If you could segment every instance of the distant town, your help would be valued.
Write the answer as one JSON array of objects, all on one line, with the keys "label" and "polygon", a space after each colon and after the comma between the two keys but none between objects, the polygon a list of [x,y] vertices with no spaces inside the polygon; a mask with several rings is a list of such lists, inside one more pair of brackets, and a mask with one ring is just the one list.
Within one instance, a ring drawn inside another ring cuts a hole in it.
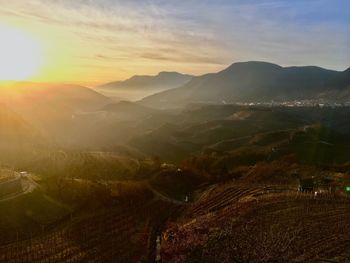
[{"label": "distant town", "polygon": [[[232,103],[241,106],[259,106],[278,107],[321,107],[319,108],[326,107],[334,108],[343,107],[350,107],[350,101],[342,102],[333,102],[320,99],[317,99],[313,100],[304,100],[282,101],[260,102],[242,102]],[[230,104],[225,101],[221,102],[224,104]]]}]

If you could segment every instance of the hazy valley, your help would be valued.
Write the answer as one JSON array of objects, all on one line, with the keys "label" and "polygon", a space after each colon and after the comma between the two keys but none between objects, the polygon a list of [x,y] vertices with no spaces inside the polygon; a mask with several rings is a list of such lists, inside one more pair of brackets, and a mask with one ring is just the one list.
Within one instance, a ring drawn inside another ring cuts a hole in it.
[{"label": "hazy valley", "polygon": [[[80,86],[19,83],[1,87],[0,132],[1,165],[0,184],[0,262],[152,262],[161,256],[163,262],[318,262],[322,259],[345,263],[350,257],[348,246],[350,203],[346,187],[350,186],[350,124],[349,92],[350,88],[349,71],[337,72],[314,67],[284,68],[264,62],[235,63],[224,71],[191,78],[186,76],[181,87],[166,85],[165,90],[136,101],[120,101],[99,93],[99,88],[94,90]],[[148,88],[149,78],[138,77],[135,86]],[[312,100],[312,106],[304,106],[297,101]],[[107,89],[126,90],[134,87],[120,88],[111,84]],[[284,101],[295,102],[292,106],[283,106]]]},{"label": "hazy valley", "polygon": [[301,0],[295,1],[273,0],[210,0],[172,1],[146,0],[78,0],[0,0],[0,263],[335,263],[349,263],[350,257],[350,0]]}]

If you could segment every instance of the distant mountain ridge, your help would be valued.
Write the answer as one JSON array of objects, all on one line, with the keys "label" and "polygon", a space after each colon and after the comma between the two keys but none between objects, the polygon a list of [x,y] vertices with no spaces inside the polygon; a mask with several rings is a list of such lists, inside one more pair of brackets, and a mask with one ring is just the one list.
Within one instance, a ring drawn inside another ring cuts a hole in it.
[{"label": "distant mountain ridge", "polygon": [[273,100],[280,101],[287,101],[299,99],[326,98],[337,100],[350,100],[350,70],[341,72],[322,68],[314,66],[292,67],[282,67],[278,65],[266,62],[254,61],[236,63],[217,73],[212,73],[197,77],[191,78],[193,79],[181,87],[166,91],[145,98],[140,102],[146,105],[163,108],[170,107],[180,107],[193,102],[205,102],[220,103],[225,102],[229,103],[234,102],[264,102]]},{"label": "distant mountain ridge", "polygon": [[136,75],[124,81],[118,81],[112,82],[96,87],[97,91],[107,96],[116,98],[119,100],[137,100],[155,93],[158,92],[183,86],[191,80],[193,76],[176,72],[167,72],[163,71],[154,76],[144,75]]},{"label": "distant mountain ridge", "polygon": [[163,71],[154,76],[146,75],[136,75],[124,81],[117,81],[108,83],[97,87],[97,89],[103,88],[104,89],[108,88],[109,89],[115,89],[138,88],[145,88],[159,86],[170,87],[183,85],[193,77],[191,75],[183,74],[176,72],[169,72]]}]

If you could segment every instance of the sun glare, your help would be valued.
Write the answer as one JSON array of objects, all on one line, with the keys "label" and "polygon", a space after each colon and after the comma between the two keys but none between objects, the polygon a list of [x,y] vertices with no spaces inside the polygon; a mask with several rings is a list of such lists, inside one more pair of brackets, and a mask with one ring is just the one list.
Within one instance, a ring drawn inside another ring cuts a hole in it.
[{"label": "sun glare", "polygon": [[33,38],[28,34],[18,29],[6,26],[0,25],[0,80],[24,80],[29,78],[35,74],[38,70],[42,62],[42,58],[41,49],[39,43]]}]

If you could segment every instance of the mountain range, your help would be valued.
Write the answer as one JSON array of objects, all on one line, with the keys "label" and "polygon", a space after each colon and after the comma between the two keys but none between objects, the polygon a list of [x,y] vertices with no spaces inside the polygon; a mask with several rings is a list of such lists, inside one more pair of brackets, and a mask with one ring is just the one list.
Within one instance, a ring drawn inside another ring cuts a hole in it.
[{"label": "mountain range", "polygon": [[187,104],[200,102],[209,103],[260,102],[299,100],[321,98],[333,101],[345,101],[350,100],[350,68],[342,72],[338,71],[330,70],[314,66],[292,67],[283,67],[271,63],[255,61],[235,63],[223,70],[217,73],[211,73],[196,77],[181,87],[161,92],[147,97],[141,100],[142,104],[158,108],[181,107]]},{"label": "mountain range", "polygon": [[182,74],[177,72],[161,72],[154,76],[142,75],[136,75],[124,81],[118,81],[112,82],[96,87],[96,90],[101,93],[110,97],[121,99],[131,100],[140,99],[144,97],[152,94],[158,92],[182,86],[188,82],[192,79],[191,75]]}]

